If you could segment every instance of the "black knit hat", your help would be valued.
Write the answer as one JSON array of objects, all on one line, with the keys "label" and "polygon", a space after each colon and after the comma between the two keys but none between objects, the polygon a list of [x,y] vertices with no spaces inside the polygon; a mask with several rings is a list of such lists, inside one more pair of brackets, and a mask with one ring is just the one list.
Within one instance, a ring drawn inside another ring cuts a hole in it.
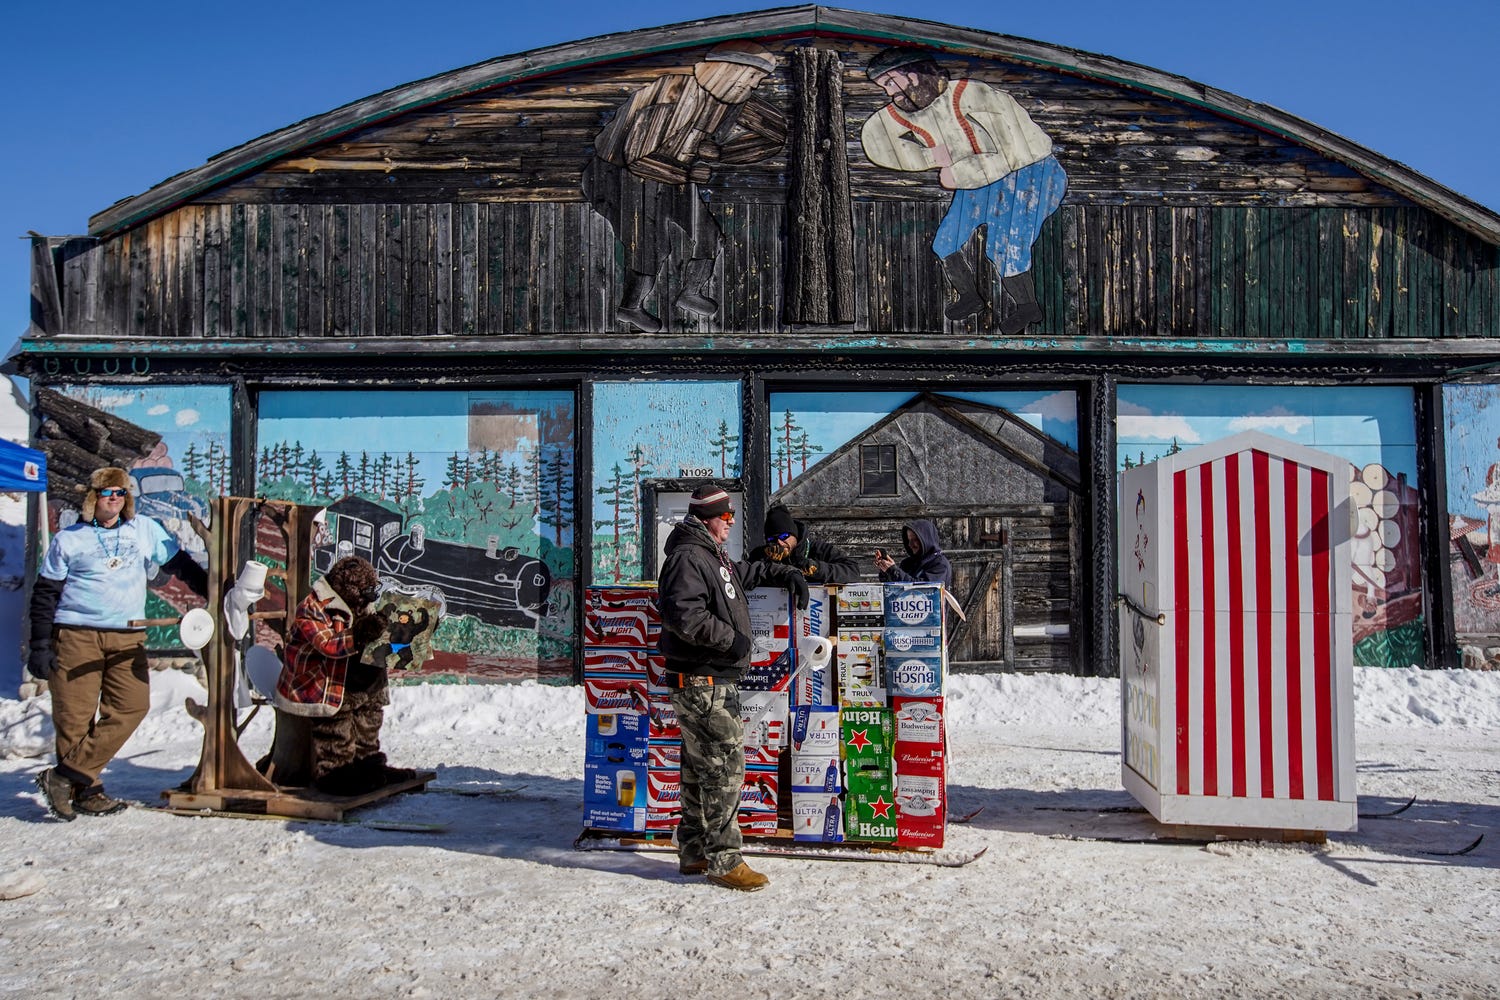
[{"label": "black knit hat", "polygon": [[691,495],[688,508],[689,514],[702,520],[709,520],[722,514],[733,512],[734,508],[728,493],[720,487],[711,485],[697,487]]},{"label": "black knit hat", "polygon": [[916,64],[933,62],[935,54],[929,50],[917,48],[891,47],[879,52],[867,62],[866,72],[870,80],[877,80],[881,76],[894,70],[906,68]]},{"label": "black knit hat", "polygon": [[797,535],[796,524],[789,510],[784,506],[777,504],[768,510],[765,520],[765,538],[774,539],[784,534],[791,535]]}]

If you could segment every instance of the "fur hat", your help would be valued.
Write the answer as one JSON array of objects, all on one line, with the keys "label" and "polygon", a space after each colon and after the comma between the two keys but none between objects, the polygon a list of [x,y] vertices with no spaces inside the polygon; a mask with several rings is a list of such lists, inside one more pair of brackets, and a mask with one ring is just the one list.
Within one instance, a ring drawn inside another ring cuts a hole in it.
[{"label": "fur hat", "polygon": [[790,512],[785,506],[778,504],[768,510],[765,520],[765,536],[768,540],[775,539],[784,534],[791,535],[798,534],[796,523]]},{"label": "fur hat", "polygon": [[339,560],[332,565],[324,578],[329,586],[344,602],[357,617],[372,598],[367,600],[367,595],[379,587],[380,581],[377,571],[367,560],[352,555]]},{"label": "fur hat", "polygon": [[701,520],[707,521],[726,513],[732,513],[734,509],[729,493],[717,486],[705,485],[697,488],[692,494],[689,501],[689,514]]},{"label": "fur hat", "polygon": [[116,467],[104,467],[94,470],[91,475],[87,491],[82,502],[80,514],[82,522],[89,522],[94,519],[98,490],[106,488],[122,488],[126,489],[125,502],[120,515],[123,520],[131,520],[135,515],[135,499],[132,492],[133,484],[130,476],[124,469]]}]

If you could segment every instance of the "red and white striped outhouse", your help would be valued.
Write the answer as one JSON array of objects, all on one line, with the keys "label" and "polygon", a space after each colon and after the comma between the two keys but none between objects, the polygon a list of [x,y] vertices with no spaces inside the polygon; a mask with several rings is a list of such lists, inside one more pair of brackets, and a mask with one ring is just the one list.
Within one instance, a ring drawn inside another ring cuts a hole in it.
[{"label": "red and white striped outhouse", "polygon": [[1162,823],[1335,831],[1356,829],[1350,561],[1349,464],[1345,459],[1257,432],[1246,432],[1122,472],[1119,519],[1123,784]]}]

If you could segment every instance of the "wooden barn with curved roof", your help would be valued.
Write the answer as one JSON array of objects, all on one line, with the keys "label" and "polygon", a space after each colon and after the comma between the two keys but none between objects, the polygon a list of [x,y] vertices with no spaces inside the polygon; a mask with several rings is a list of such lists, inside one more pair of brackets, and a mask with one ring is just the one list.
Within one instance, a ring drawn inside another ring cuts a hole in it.
[{"label": "wooden barn with curved roof", "polygon": [[[582,588],[643,575],[652,524],[695,479],[721,479],[742,494],[744,543],[753,544],[773,492],[830,535],[862,503],[896,522],[938,506],[957,560],[1010,569],[970,574],[960,601],[995,608],[976,668],[1115,672],[1116,473],[1167,452],[1255,427],[1346,457],[1363,504],[1357,663],[1477,666],[1500,657],[1500,508],[1489,492],[1500,468],[1500,401],[1487,375],[1500,360],[1500,216],[1393,161],[1289,114],[1165,72],[1060,46],[919,20],[804,5],[604,36],[494,59],[374,95],[244,143],[92,216],[88,236],[33,238],[33,319],[16,366],[39,385],[160,436],[137,463],[178,469],[190,492],[274,497],[328,506],[350,497],[388,508],[404,533],[454,546],[466,582],[491,580],[497,551],[544,564],[548,592],[518,626],[450,615],[425,672],[452,678],[573,677],[578,664]],[[888,450],[867,432],[918,397],[1024,422],[1028,447],[1067,468],[1025,467],[1064,490],[1003,531],[993,487],[997,443]],[[37,414],[39,447],[63,451],[80,442],[44,411]],[[1015,637],[1049,636],[1054,653],[1026,660]],[[853,455],[844,487],[819,456]],[[1030,570],[1029,598],[1004,590]],[[942,480],[941,498],[905,487]]]}]

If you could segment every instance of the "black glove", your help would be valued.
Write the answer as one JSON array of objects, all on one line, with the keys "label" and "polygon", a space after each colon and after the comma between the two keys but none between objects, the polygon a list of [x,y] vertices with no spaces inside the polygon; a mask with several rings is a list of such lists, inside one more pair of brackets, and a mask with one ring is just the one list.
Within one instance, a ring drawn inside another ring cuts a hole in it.
[{"label": "black glove", "polygon": [[729,655],[736,661],[747,657],[751,652],[753,645],[751,637],[736,631],[732,644],[728,651]]},{"label": "black glove", "polygon": [[362,648],[368,645],[380,636],[387,629],[389,622],[385,615],[378,613],[374,613],[359,616],[355,619],[352,628],[353,636],[356,647]]},{"label": "black glove", "polygon": [[794,571],[785,578],[786,588],[794,597],[797,609],[806,610],[809,605],[809,589],[805,578],[799,573]]},{"label": "black glove", "polygon": [[58,671],[58,665],[55,651],[50,640],[42,640],[32,639],[27,669],[33,676],[43,681],[50,681]]}]

